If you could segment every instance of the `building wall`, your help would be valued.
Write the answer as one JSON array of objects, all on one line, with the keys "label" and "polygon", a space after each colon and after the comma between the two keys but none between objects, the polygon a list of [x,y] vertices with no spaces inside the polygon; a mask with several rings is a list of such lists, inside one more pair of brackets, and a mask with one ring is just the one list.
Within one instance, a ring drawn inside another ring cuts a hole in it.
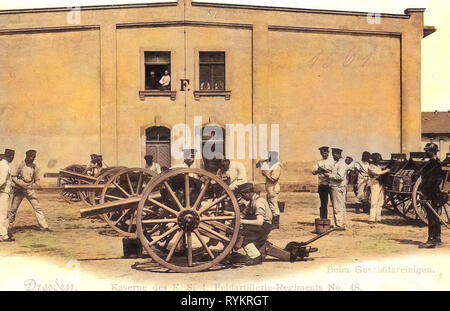
[{"label": "building wall", "polygon": [[[284,183],[314,184],[309,168],[318,155],[317,148],[324,144],[341,147],[356,159],[366,149],[383,153],[417,151],[420,147],[420,48],[423,35],[423,10],[412,10],[403,15],[382,15],[381,24],[368,23],[366,14],[299,10],[258,9],[251,7],[223,7],[180,0],[178,4],[129,6],[82,9],[80,25],[67,25],[68,11],[28,11],[0,12],[0,105],[2,116],[0,139],[3,147],[17,148],[19,158],[27,148],[39,149],[38,162],[44,172],[57,170],[71,163],[86,163],[91,152],[101,152],[109,165],[141,166],[145,147],[145,128],[157,125],[170,127],[181,122],[192,126],[194,116],[201,116],[204,124],[280,124],[280,155],[285,167],[282,179]],[[172,52],[172,90],[177,92],[175,101],[165,97],[139,98],[142,71],[141,52],[152,49]],[[194,98],[193,92],[198,89],[198,53],[201,49],[226,51],[227,73],[227,90],[231,91],[231,98],[211,97]],[[254,160],[245,160],[249,175],[260,181],[259,173],[253,170]],[[179,92],[179,81],[183,77],[191,81],[188,92]]]},{"label": "building wall", "polygon": [[100,89],[99,32],[94,31],[32,34],[34,35],[20,34],[0,37],[0,109],[1,113],[0,132],[0,143],[3,149],[7,147],[16,149],[16,160],[23,160],[25,150],[38,149],[37,164],[45,170],[56,170],[72,163],[89,162],[89,154],[99,152],[100,132]]},{"label": "building wall", "polygon": [[[317,148],[323,145],[342,148],[345,154],[360,159],[362,151],[378,152],[386,156],[400,151],[400,131],[401,127],[400,104],[401,99],[400,78],[400,39],[395,37],[371,36],[357,36],[349,34],[330,34],[303,32],[271,31],[269,35],[270,47],[270,60],[268,80],[269,90],[269,108],[255,115],[271,122],[286,120],[280,124],[280,149],[287,167],[287,179],[294,181],[296,175],[307,174],[300,162],[317,159],[318,152]],[[291,132],[298,133],[297,135],[285,135]]]}]

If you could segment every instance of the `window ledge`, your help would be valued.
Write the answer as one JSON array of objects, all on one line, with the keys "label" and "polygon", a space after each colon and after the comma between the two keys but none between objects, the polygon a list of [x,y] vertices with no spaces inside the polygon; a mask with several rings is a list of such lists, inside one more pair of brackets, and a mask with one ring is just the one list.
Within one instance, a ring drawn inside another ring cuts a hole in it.
[{"label": "window ledge", "polygon": [[231,91],[224,91],[206,90],[202,90],[198,91],[194,91],[194,96],[195,100],[200,100],[200,97],[224,97],[226,101],[227,100],[230,100],[231,96]]},{"label": "window ledge", "polygon": [[176,97],[176,91],[164,90],[147,90],[143,91],[139,91],[139,96],[141,101],[144,101],[146,97],[170,97],[172,101],[175,101]]}]

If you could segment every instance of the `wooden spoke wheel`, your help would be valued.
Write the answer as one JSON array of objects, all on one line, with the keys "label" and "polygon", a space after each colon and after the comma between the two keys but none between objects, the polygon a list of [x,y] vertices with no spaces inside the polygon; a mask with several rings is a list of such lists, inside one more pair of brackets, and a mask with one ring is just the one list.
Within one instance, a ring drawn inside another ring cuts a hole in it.
[{"label": "wooden spoke wheel", "polygon": [[412,195],[408,193],[396,193],[390,192],[389,195],[390,204],[396,213],[403,217],[407,219],[414,220],[415,220],[419,219],[414,207],[412,203]]},{"label": "wooden spoke wheel", "polygon": [[[97,185],[102,185],[106,183],[109,179],[111,177],[118,172],[124,169],[126,169],[126,167],[109,167],[101,169],[97,174],[96,177],[97,179],[94,184]],[[97,191],[90,191],[87,193],[86,204],[91,205],[95,205],[100,204],[101,193],[102,193],[103,188],[101,188]]]},{"label": "wooden spoke wheel", "polygon": [[384,198],[384,203],[383,208],[387,209],[392,212],[397,213],[398,213],[397,209],[393,206],[392,201],[390,197],[390,193],[386,192]]},{"label": "wooden spoke wheel", "polygon": [[[57,180],[57,186],[60,190],[59,191],[64,200],[68,202],[69,203],[74,203],[82,201],[78,193],[73,191],[66,190],[62,187],[65,185],[69,185],[78,184],[79,180],[75,178],[59,176]],[[70,171],[77,173],[83,173],[85,169],[85,166],[81,165],[71,165],[65,168],[63,170]]]},{"label": "wooden spoke wheel", "polygon": [[[156,175],[157,174],[147,169],[133,168],[130,169],[126,168],[118,171],[108,177],[108,181],[105,183],[99,199],[100,204],[110,202],[119,201],[134,197],[140,197],[145,188]],[[136,237],[136,213],[138,202],[133,205],[127,205],[113,212],[103,214],[102,217],[113,229],[122,235],[128,237]]]},{"label": "wooden spoke wheel", "polygon": [[[240,224],[240,214],[237,200],[230,188],[217,176],[204,170],[198,169],[183,168],[172,170],[159,176],[150,183],[145,190],[139,203],[137,214],[137,228],[138,236],[145,249],[152,259],[164,267],[177,272],[196,272],[205,270],[220,263],[231,251],[237,240]],[[161,193],[157,199],[155,193]]]},{"label": "wooden spoke wheel", "polygon": [[[96,166],[90,166],[86,168],[85,168],[82,174],[98,178],[101,175],[106,171],[108,171],[108,168],[104,169],[100,168]],[[78,191],[78,197],[79,195],[81,201],[87,205],[93,205],[92,201],[92,197],[91,195],[92,191],[86,191]],[[78,184],[79,184],[83,185],[90,184],[92,183],[84,181],[79,179]]]},{"label": "wooden spoke wheel", "polygon": [[[417,214],[421,220],[426,224],[428,224],[427,214],[429,206],[431,208],[431,201],[427,200],[422,192],[421,186],[422,182],[421,176],[415,184],[413,190],[413,205]],[[450,225],[450,201],[447,201],[447,203],[443,204],[442,208],[438,210],[438,213],[443,220]],[[447,192],[450,194],[450,191]]]}]

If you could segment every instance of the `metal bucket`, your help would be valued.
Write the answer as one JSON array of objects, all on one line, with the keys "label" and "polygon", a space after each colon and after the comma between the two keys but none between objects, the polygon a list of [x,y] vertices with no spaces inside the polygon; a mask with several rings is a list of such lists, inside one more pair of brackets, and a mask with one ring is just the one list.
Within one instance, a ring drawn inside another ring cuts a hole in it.
[{"label": "metal bucket", "polygon": [[124,258],[138,258],[142,257],[142,246],[139,239],[133,238],[123,238],[123,248]]},{"label": "metal bucket", "polygon": [[331,224],[330,220],[326,219],[322,219],[318,218],[319,219],[315,219],[315,225],[316,233],[319,234],[325,233],[331,229]]}]

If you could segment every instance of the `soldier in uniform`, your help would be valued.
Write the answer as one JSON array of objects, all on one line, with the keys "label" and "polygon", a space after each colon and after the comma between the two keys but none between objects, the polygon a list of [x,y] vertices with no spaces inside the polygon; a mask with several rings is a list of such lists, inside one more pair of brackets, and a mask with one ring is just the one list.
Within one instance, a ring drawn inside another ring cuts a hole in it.
[{"label": "soldier in uniform", "polygon": [[383,157],[378,153],[373,153],[371,156],[371,163],[368,169],[368,173],[370,177],[371,197],[371,202],[369,224],[381,221],[381,213],[384,202],[385,191],[379,180],[381,176],[390,172],[390,169],[382,170],[379,164]]},{"label": "soldier in uniform", "polygon": [[265,186],[267,195],[266,197],[273,216],[273,229],[279,229],[280,211],[278,205],[278,198],[280,191],[280,186],[279,181],[281,174],[281,165],[279,161],[278,152],[274,151],[270,151],[268,155],[268,159],[264,161],[258,162],[257,167],[259,167],[263,176],[265,177]]},{"label": "soldier in uniform", "polygon": [[10,210],[8,211],[9,226],[12,227],[16,218],[18,209],[23,199],[26,198],[31,204],[40,227],[44,231],[51,231],[49,228],[35,192],[31,187],[40,187],[36,184],[39,180],[39,174],[38,169],[34,163],[37,152],[34,150],[27,150],[25,160],[11,170],[11,175],[13,183],[13,197]]},{"label": "soldier in uniform", "polygon": [[441,228],[440,219],[429,209],[432,208],[440,215],[442,207],[445,203],[443,199],[443,195],[441,192],[440,185],[442,181],[442,165],[437,155],[438,151],[438,146],[433,143],[428,143],[425,148],[425,152],[430,159],[429,163],[422,169],[421,173],[422,183],[421,185],[423,194],[426,200],[430,201],[431,207],[427,203],[426,205],[428,224],[428,238],[427,242],[419,246],[422,248],[434,248],[442,244],[441,237]]},{"label": "soldier in uniform", "polygon": [[0,162],[0,242],[14,241],[14,238],[10,235],[8,235],[8,217],[7,217],[9,205],[10,200],[11,188],[10,163],[14,160],[15,151],[10,149],[5,149],[5,153],[2,155],[2,159]]},{"label": "soldier in uniform", "polygon": [[[356,195],[358,200],[359,201],[364,212],[368,212],[370,206],[369,202],[370,192],[370,178],[368,172],[370,161],[371,156],[370,152],[364,151],[362,155],[361,161],[355,163],[355,168],[358,174]],[[357,207],[357,213],[359,213],[359,207]]]},{"label": "soldier in uniform", "polygon": [[348,167],[347,165],[342,157],[342,149],[336,148],[332,148],[332,158],[336,161],[331,173],[324,173],[325,176],[329,178],[331,190],[331,196],[334,215],[335,225],[338,228],[335,230],[346,230],[345,226],[346,224],[346,210],[347,176]]},{"label": "soldier in uniform", "polygon": [[231,190],[235,190],[241,185],[247,183],[247,178],[246,169],[244,165],[240,162],[235,161],[231,161],[227,159],[223,159],[221,162],[221,165],[217,173],[218,176],[228,184]]},{"label": "soldier in uniform", "polygon": [[318,176],[319,183],[318,190],[319,195],[321,204],[320,207],[320,219],[328,219],[328,201],[329,195],[331,198],[331,189],[329,183],[329,178],[324,173],[331,173],[334,166],[335,162],[333,158],[329,156],[329,147],[325,146],[319,148],[322,159],[317,162],[312,170],[312,174]]},{"label": "soldier in uniform", "polygon": [[96,176],[99,173],[103,166],[103,160],[102,155],[92,154],[90,155],[91,159],[91,160],[87,168],[88,168],[88,174],[92,176]]},{"label": "soldier in uniform", "polygon": [[243,228],[241,232],[243,239],[242,245],[249,259],[246,263],[248,265],[256,265],[262,263],[264,256],[261,254],[265,252],[266,243],[269,235],[272,229],[272,212],[267,201],[262,197],[255,193],[253,184],[249,183],[246,183],[239,186],[237,190],[248,203],[245,207],[241,215],[241,223]]},{"label": "soldier in uniform", "polygon": [[159,164],[155,162],[154,163],[153,156],[151,155],[146,155],[144,158],[146,162],[145,168],[156,173],[157,174],[161,174],[161,168]]}]

